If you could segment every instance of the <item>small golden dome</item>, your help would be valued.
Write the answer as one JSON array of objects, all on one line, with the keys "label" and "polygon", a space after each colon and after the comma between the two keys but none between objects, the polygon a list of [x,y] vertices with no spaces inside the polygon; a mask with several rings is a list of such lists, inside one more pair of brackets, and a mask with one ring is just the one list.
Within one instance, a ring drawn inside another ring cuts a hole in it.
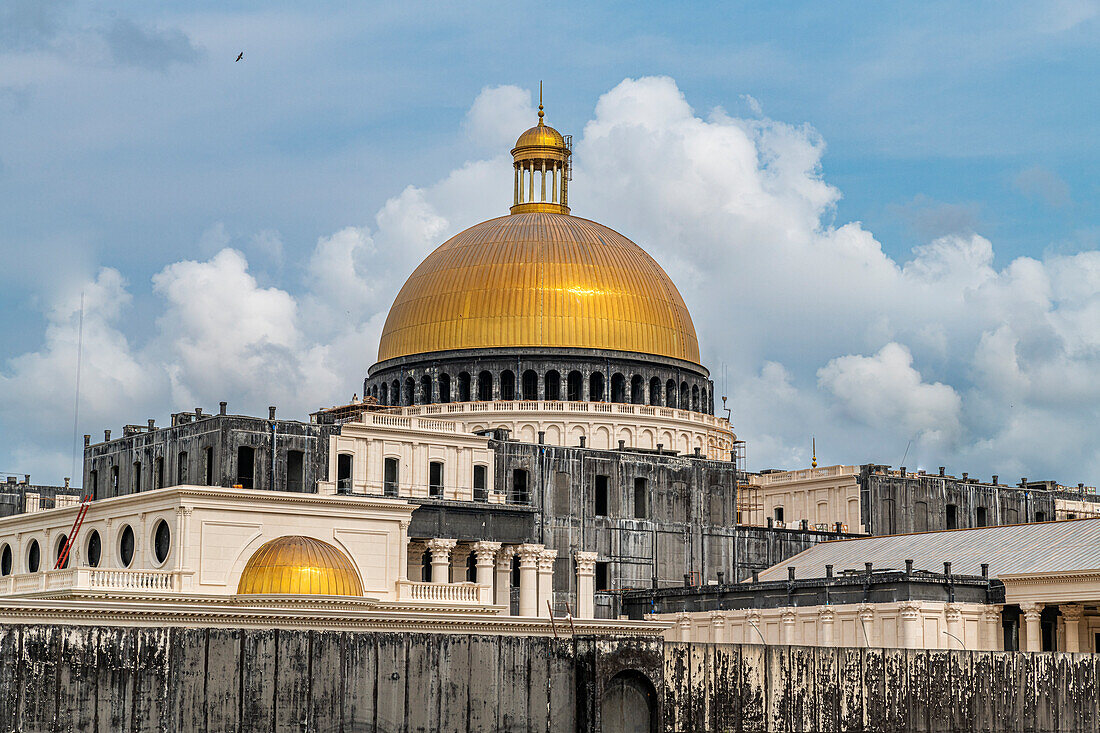
[{"label": "small golden dome", "polygon": [[656,355],[699,363],[698,341],[690,315],[674,283],[655,260],[628,238],[596,222],[563,214],[536,212],[514,214],[483,222],[456,235],[428,255],[403,286],[389,312],[379,343],[379,362],[413,354],[460,349],[544,347],[612,350]]},{"label": "small golden dome", "polygon": [[565,148],[565,141],[563,135],[553,128],[544,124],[540,118],[539,124],[529,129],[520,135],[515,145],[516,149],[531,147],[542,147]]},{"label": "small golden dome", "polygon": [[330,544],[304,536],[284,536],[265,543],[251,556],[241,575],[237,591],[238,595],[307,595],[362,596],[363,590],[359,575],[346,555]]}]

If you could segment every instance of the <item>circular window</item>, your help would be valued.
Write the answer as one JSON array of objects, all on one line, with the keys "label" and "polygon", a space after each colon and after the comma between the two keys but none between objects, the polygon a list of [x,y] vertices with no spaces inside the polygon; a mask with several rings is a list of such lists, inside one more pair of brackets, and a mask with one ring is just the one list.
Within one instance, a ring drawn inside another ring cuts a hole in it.
[{"label": "circular window", "polygon": [[[59,538],[56,546],[55,563],[54,568],[58,567],[57,562],[61,560],[68,542],[67,535],[62,534]],[[69,561],[69,556],[65,554],[64,563],[60,565],[60,569],[64,569],[68,567]]]},{"label": "circular window", "polygon": [[135,547],[135,543],[134,532],[128,524],[121,533],[119,543],[119,556],[123,567],[129,567],[133,559]]},{"label": "circular window", "polygon": [[98,531],[94,530],[90,533],[87,545],[87,565],[90,567],[98,567],[101,556],[101,540]]},{"label": "circular window", "polygon": [[27,561],[28,572],[33,573],[39,571],[40,559],[40,550],[38,540],[32,540],[29,545]]},{"label": "circular window", "polygon": [[154,553],[157,563],[162,564],[168,559],[171,543],[171,535],[168,523],[162,519],[156,525],[153,539]]},{"label": "circular window", "polygon": [[13,561],[12,552],[10,545],[5,544],[2,551],[0,554],[0,575],[6,576],[11,574]]}]

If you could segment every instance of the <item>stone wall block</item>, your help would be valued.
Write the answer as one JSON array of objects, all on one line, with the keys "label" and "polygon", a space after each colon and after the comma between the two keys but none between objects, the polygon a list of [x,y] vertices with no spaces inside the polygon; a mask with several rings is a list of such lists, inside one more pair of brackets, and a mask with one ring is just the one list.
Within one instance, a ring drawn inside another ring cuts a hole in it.
[{"label": "stone wall block", "polygon": [[275,695],[278,683],[277,674],[276,636],[275,630],[247,630],[243,632],[241,654],[241,728],[243,733],[265,733],[272,730],[274,726]]},{"label": "stone wall block", "polygon": [[241,675],[243,631],[236,629],[207,629],[206,633],[205,708],[205,730],[236,731],[240,725],[241,693]]},{"label": "stone wall block", "polygon": [[169,672],[167,718],[167,730],[181,733],[200,729],[205,726],[207,629],[174,628],[169,630]]}]

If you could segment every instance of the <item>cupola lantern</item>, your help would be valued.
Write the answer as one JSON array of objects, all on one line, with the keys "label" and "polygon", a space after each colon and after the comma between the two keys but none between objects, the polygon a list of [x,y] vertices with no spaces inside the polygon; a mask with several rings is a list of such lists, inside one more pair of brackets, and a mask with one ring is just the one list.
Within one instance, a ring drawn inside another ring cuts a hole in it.
[{"label": "cupola lantern", "polygon": [[564,136],[544,122],[544,110],[542,100],[542,86],[540,81],[540,100],[537,125],[527,130],[520,136],[511,152],[514,159],[514,201],[510,213],[546,212],[568,214],[568,181],[570,177],[571,136]]}]

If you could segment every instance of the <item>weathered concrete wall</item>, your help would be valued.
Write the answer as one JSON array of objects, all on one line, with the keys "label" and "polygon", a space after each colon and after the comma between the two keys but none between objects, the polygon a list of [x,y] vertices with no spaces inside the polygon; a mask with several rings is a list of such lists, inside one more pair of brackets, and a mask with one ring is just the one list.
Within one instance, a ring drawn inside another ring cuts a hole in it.
[{"label": "weathered concrete wall", "polygon": [[636,722],[648,696],[658,731],[1021,731],[1028,730],[1095,731],[1100,725],[1097,655],[683,644],[650,639],[584,638],[575,642],[543,638],[463,635],[203,629],[0,626],[0,731],[540,731],[610,731],[624,714],[610,705],[625,683],[638,691],[641,710],[628,711]]}]

